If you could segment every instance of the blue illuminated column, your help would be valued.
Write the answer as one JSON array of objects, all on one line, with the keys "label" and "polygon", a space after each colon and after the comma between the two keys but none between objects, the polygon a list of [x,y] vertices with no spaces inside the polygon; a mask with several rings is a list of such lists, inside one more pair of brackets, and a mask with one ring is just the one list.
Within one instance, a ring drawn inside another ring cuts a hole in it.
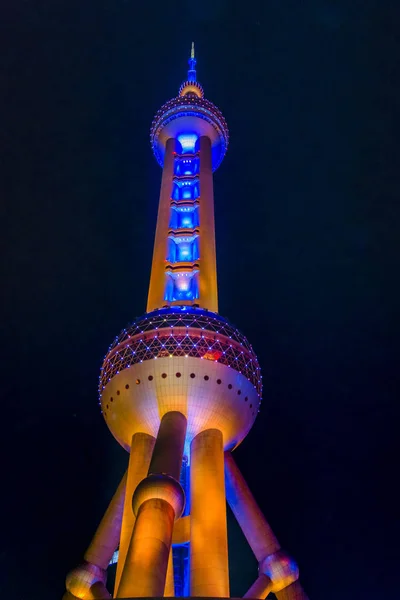
[{"label": "blue illuminated column", "polygon": [[147,311],[177,305],[196,306],[217,312],[218,306],[214,212],[213,173],[223,159],[228,141],[228,130],[222,114],[212,103],[205,99],[203,89],[196,77],[196,61],[192,47],[187,80],[181,84],[178,97],[170,101],[159,110],[153,122],[151,137],[154,154],[163,168],[158,217],[153,256]]},{"label": "blue illuminated column", "polygon": [[174,161],[174,175],[170,203],[170,219],[168,233],[168,241],[165,272],[164,302],[169,305],[175,303],[193,305],[199,300],[199,274],[200,268],[199,257],[199,199],[200,195],[199,174],[201,167],[196,134],[181,134],[177,136],[176,151]]}]

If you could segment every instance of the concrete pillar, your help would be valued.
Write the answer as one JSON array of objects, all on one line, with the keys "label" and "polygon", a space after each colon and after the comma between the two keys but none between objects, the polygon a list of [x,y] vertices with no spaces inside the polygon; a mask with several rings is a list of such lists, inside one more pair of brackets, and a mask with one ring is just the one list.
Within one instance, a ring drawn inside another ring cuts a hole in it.
[{"label": "concrete pillar", "polygon": [[200,297],[198,302],[200,306],[214,312],[218,312],[218,301],[217,278],[216,255],[215,230],[213,179],[212,166],[211,140],[208,137],[202,136],[199,141],[200,147],[200,166],[199,179],[200,189],[199,222],[200,235],[199,239],[200,261],[200,270],[199,287]]},{"label": "concrete pillar", "polygon": [[226,496],[228,502],[245,536],[257,559],[260,562],[267,556],[276,552],[280,549],[280,545],[255,500],[232,456],[231,452],[225,452],[225,474]]},{"label": "concrete pillar", "polygon": [[226,506],[225,495],[223,437],[221,432],[216,429],[210,429],[202,432],[195,437],[191,444],[191,460],[190,479],[191,496],[190,571],[190,595],[206,597],[229,597],[229,579],[227,533]]},{"label": "concrete pillar", "polygon": [[304,591],[299,581],[296,581],[289,586],[278,592],[274,592],[277,599],[280,600],[309,600],[307,595]]},{"label": "concrete pillar", "polygon": [[96,565],[103,569],[107,569],[114,552],[118,546],[120,535],[125,494],[126,489],[127,473],[125,473],[103,517],[89,546],[84,555],[84,559],[89,563]]},{"label": "concrete pillar", "polygon": [[126,491],[124,498],[124,503],[120,539],[119,552],[114,590],[117,591],[119,586],[121,576],[125,562],[126,556],[133,530],[136,517],[133,512],[132,505],[132,498],[137,485],[146,477],[155,443],[155,438],[147,434],[139,432],[135,434],[132,438],[128,470],[127,472]]},{"label": "concrete pillar", "polygon": [[108,591],[104,583],[100,582],[97,582],[91,586],[90,591],[93,597],[93,600],[106,600],[112,598],[111,594]]},{"label": "concrete pillar", "polygon": [[127,556],[118,591],[117,598],[149,597],[162,597],[164,593],[174,518],[174,509],[167,501],[159,499],[148,499],[140,506]]},{"label": "concrete pillar", "polygon": [[[64,597],[65,600],[71,596],[71,598],[82,597],[89,599],[99,598],[101,593],[105,599],[111,597],[107,591],[105,585],[106,570],[113,555],[118,545],[120,534],[127,478],[127,473],[125,473],[108,507],[84,556],[84,562],[67,574],[66,583],[67,591]],[[99,581],[99,579],[104,579],[104,581]]]},{"label": "concrete pillar", "polygon": [[166,474],[178,481],[179,481],[182,462],[187,423],[186,417],[181,413],[176,411],[172,411],[165,414],[162,418],[150,464],[148,474]]},{"label": "concrete pillar", "polygon": [[175,139],[171,138],[167,140],[164,159],[163,172],[160,191],[159,204],[151,273],[147,306],[147,313],[161,307],[167,303],[164,300],[164,291],[166,282],[165,271],[165,263],[167,256],[167,249],[168,233],[170,218],[170,209],[174,170]]},{"label": "concrete pillar", "polygon": [[172,543],[177,546],[185,544],[190,542],[190,514],[182,517],[174,523],[173,538]]},{"label": "concrete pillar", "polygon": [[164,597],[175,597],[174,571],[173,562],[173,558],[172,547],[171,547],[168,560],[167,573],[165,586],[164,593]]},{"label": "concrete pillar", "polygon": [[107,591],[104,582],[98,580],[106,577],[105,572],[114,553],[118,545],[120,536],[123,508],[126,489],[127,473],[125,473],[108,507],[84,556],[84,562],[67,574],[66,583],[67,591],[65,595],[66,600],[70,594],[72,598],[83,597],[90,599],[99,598],[98,593],[103,594],[104,598],[111,597]]},{"label": "concrete pillar", "polygon": [[251,598],[263,600],[265,599],[272,589],[272,583],[270,579],[264,574],[260,574],[258,578],[243,597],[244,598]]},{"label": "concrete pillar", "polygon": [[179,475],[183,452],[187,423],[186,418],[180,412],[170,412],[162,417],[147,477],[137,486],[133,498],[133,511],[137,515],[116,598],[151,597],[160,597],[164,594],[169,556],[171,548],[172,535],[174,520],[181,516],[184,505],[184,493],[179,483]]}]

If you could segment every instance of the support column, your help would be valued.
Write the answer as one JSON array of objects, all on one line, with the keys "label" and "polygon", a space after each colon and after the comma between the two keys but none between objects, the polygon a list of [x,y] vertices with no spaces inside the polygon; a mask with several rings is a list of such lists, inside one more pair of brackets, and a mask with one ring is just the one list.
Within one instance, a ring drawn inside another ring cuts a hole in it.
[{"label": "support column", "polygon": [[289,586],[279,592],[275,592],[275,595],[278,600],[309,600],[307,595],[303,589],[299,581],[296,581]]},{"label": "support column", "polygon": [[170,218],[170,210],[174,170],[174,155],[176,142],[174,138],[168,138],[166,145],[162,178],[160,192],[158,213],[152,263],[147,308],[147,313],[165,305],[164,294],[166,281],[165,272],[165,263],[167,255],[167,249],[168,233]]},{"label": "support column", "polygon": [[172,547],[171,547],[169,555],[166,580],[164,592],[164,597],[175,597],[174,571]]},{"label": "support column", "polygon": [[93,564],[103,569],[107,569],[114,552],[118,546],[121,528],[123,509],[126,489],[127,475],[126,471],[102,519],[90,544],[84,555],[84,559],[89,563]]},{"label": "support column", "polygon": [[124,502],[123,513],[119,546],[119,552],[114,590],[117,591],[119,586],[121,576],[125,562],[126,556],[133,530],[135,521],[135,517],[132,507],[132,498],[137,485],[146,477],[155,443],[155,438],[147,434],[141,432],[135,434],[132,438],[126,484],[126,492],[124,496]]},{"label": "support column", "polygon": [[155,498],[147,500],[140,507],[120,584],[116,598],[151,597],[160,597],[164,595],[170,543],[174,519],[174,509],[168,501]]},{"label": "support column", "polygon": [[97,582],[91,586],[90,590],[92,594],[93,598],[93,600],[104,600],[111,599],[112,597],[110,593],[108,591],[104,583],[101,582]]},{"label": "support column", "polygon": [[206,597],[229,597],[229,578],[226,509],[224,475],[223,435],[218,429],[209,429],[198,434],[191,443],[191,463],[190,476],[191,498],[190,575],[190,595]]},{"label": "support column", "polygon": [[179,477],[185,439],[187,423],[185,416],[178,412],[173,411],[166,414],[162,418],[147,477],[136,488],[133,498],[133,511],[137,515],[116,598],[151,597],[162,597],[164,593],[169,555],[170,553],[174,520],[181,516],[184,505],[184,492],[179,483]]},{"label": "support column", "polygon": [[280,545],[254,498],[248,486],[234,460],[230,452],[225,452],[225,473],[226,495],[227,500],[258,562],[262,561],[265,557],[276,552],[280,549]]},{"label": "support column", "polygon": [[[278,542],[265,518],[251,493],[230,452],[225,452],[225,477],[228,502],[243,532],[259,563],[259,571],[260,575],[254,586],[256,587],[255,592],[262,592],[263,583],[267,580],[271,583],[269,590],[276,594],[279,600],[297,600],[297,596],[279,596],[286,589],[290,589],[293,583],[298,581],[299,571],[296,562],[281,550]],[[307,600],[306,597],[299,596],[299,600]],[[250,589],[248,594],[250,598]]]},{"label": "support column", "polygon": [[200,295],[198,303],[202,307],[214,312],[218,312],[217,270],[216,263],[215,225],[214,208],[213,176],[212,169],[212,157],[211,142],[208,137],[202,136],[199,141],[200,145],[200,171],[199,175],[200,195],[199,213],[200,235],[199,239],[200,259],[200,266],[199,289]]},{"label": "support column", "polygon": [[264,600],[272,589],[272,583],[270,579],[264,574],[260,574],[258,578],[243,597],[244,598]]},{"label": "support column", "polygon": [[127,478],[127,473],[125,473],[108,507],[84,556],[85,561],[68,573],[66,580],[66,592],[65,597],[79,598],[84,597],[90,600],[101,597],[97,594],[102,594],[105,599],[111,597],[105,586],[107,568],[119,541]]}]

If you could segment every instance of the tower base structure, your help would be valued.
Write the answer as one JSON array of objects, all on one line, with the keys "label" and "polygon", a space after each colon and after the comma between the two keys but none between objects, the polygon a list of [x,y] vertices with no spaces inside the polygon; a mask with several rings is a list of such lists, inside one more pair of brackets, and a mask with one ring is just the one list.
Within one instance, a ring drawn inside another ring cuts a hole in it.
[{"label": "tower base structure", "polygon": [[[150,598],[175,597],[173,563],[171,556],[172,547],[190,543],[190,589],[192,598],[229,598],[229,586],[226,519],[226,499],[259,563],[259,575],[244,597],[263,600],[272,592],[278,600],[309,600],[298,580],[299,572],[296,563],[282,551],[278,541],[262,513],[235,462],[230,451],[223,451],[222,434],[216,429],[205,430],[196,436],[191,445],[192,460],[191,489],[192,504],[190,514],[182,516],[185,501],[184,491],[179,482],[179,467],[182,457],[187,422],[185,416],[175,411],[163,416],[155,443],[146,435],[147,447],[133,438],[133,446],[139,446],[137,458],[149,465],[147,476],[127,492],[126,481],[130,479],[130,470],[137,472],[135,457],[131,455],[129,471],[124,476],[102,520],[85,556],[86,561],[67,576],[67,591],[62,600],[104,600],[108,598]],[[120,578],[116,583],[113,596],[106,590],[106,569],[87,561],[89,557],[98,562],[110,560],[116,548],[116,532],[130,538]],[[122,497],[124,493],[125,506],[131,506],[136,520],[129,516],[130,532],[122,523]]]}]

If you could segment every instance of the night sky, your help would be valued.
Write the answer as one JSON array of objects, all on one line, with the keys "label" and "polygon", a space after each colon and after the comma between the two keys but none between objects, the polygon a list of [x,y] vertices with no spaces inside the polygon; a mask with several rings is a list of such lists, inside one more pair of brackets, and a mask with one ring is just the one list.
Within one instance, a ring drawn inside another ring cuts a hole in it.
[{"label": "night sky", "polygon": [[[208,98],[221,108],[232,134],[228,154],[215,176],[216,221],[220,311],[246,334],[258,354],[264,375],[264,402],[254,428],[234,456],[284,548],[297,558],[310,600],[365,600],[398,597],[399,477],[399,260],[400,196],[398,124],[400,95],[400,4],[381,0],[266,0],[237,3],[227,0],[137,2],[133,0],[39,1],[6,0],[2,3],[0,32],[1,124],[1,379],[1,478],[0,597],[12,600],[61,600],[66,572],[79,562],[127,464],[127,456],[107,430],[97,404],[97,382],[102,359],[115,334],[145,310],[161,173],[149,146],[149,128],[155,111],[176,93],[185,75],[191,40],[196,41],[198,77]],[[241,533],[230,517],[231,596],[243,594],[256,576],[256,563]]]}]

